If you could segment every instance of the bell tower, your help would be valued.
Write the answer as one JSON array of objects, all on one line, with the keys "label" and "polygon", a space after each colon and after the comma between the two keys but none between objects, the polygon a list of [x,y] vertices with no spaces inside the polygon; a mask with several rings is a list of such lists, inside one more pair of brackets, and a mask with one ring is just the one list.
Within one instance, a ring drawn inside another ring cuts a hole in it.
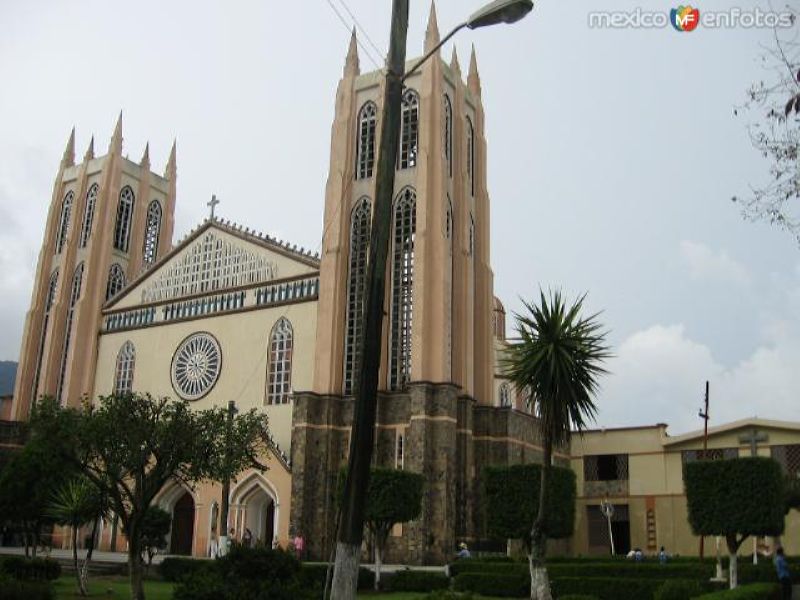
[{"label": "bell tower", "polygon": [[170,250],[174,224],[176,161],[174,144],[163,177],[150,171],[149,144],[138,164],[122,156],[122,118],[120,114],[106,154],[96,158],[92,138],[81,163],[75,164],[75,130],[71,133],[56,176],[36,272],[30,307],[27,313],[14,392],[12,419],[27,420],[33,403],[41,396],[54,396],[63,405],[76,406],[83,395],[92,396],[97,355],[97,336],[103,304]]}]

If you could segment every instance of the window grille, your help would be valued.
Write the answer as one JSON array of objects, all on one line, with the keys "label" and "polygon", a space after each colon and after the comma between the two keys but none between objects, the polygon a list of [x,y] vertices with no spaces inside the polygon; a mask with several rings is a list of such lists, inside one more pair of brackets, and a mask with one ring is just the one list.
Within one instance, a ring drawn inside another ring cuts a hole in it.
[{"label": "window grille", "polygon": [[590,455],[584,456],[584,481],[614,481],[627,480],[629,477],[628,458],[628,454],[611,454],[607,455]]},{"label": "window grille", "polygon": [[126,279],[122,268],[118,263],[114,263],[110,268],[107,283],[107,287],[105,299],[107,301],[121,291],[126,286]]},{"label": "window grille", "polygon": [[143,262],[145,266],[151,265],[155,260],[157,256],[162,213],[161,204],[156,200],[152,200],[148,207],[143,249]]},{"label": "window grille", "polygon": [[475,245],[475,223],[473,215],[471,213],[470,217],[469,230],[468,247],[469,255],[474,257]]},{"label": "window grille", "polygon": [[134,194],[130,186],[125,186],[121,191],[119,197],[114,235],[114,248],[126,253],[128,253],[130,237],[132,220],[135,198]]},{"label": "window grille", "polygon": [[51,309],[55,299],[59,273],[57,268],[52,274],[49,282],[41,333],[39,346],[37,355],[36,366],[32,391],[32,395],[35,401],[37,395],[39,382],[41,373],[41,369],[50,315]]},{"label": "window grille", "polygon": [[359,110],[358,125],[357,154],[356,177],[358,179],[368,178],[372,177],[375,159],[375,140],[377,117],[377,110],[376,105],[372,102],[368,102]]},{"label": "window grille", "polygon": [[466,119],[467,141],[467,161],[466,168],[469,179],[470,191],[471,195],[474,195],[474,128],[471,120],[468,116]]},{"label": "window grille", "polygon": [[113,389],[115,395],[122,395],[131,393],[135,366],[135,347],[131,341],[126,341],[121,348],[117,356],[115,376]]},{"label": "window grille", "polygon": [[58,229],[56,239],[56,246],[55,253],[60,254],[64,246],[67,237],[72,206],[74,195],[72,191],[67,193],[62,202]]},{"label": "window grille", "polygon": [[800,445],[782,445],[780,446],[771,446],[771,457],[780,464],[785,474],[792,478],[800,478]]},{"label": "window grille", "polygon": [[451,178],[452,176],[452,106],[448,95],[444,93],[443,100],[444,104],[443,108],[444,116],[443,122],[444,126],[444,139],[443,141],[445,160],[446,158],[448,173]]},{"label": "window grille", "polygon": [[416,223],[416,194],[412,188],[405,188],[396,199],[394,211],[394,239],[392,281],[391,346],[390,375],[390,388],[394,390],[403,388],[409,379],[411,367],[411,342],[413,307],[414,249]]},{"label": "window grille", "polygon": [[510,387],[508,383],[502,383],[499,388],[500,404],[501,407],[511,407],[511,402]]},{"label": "window grille", "polygon": [[82,261],[75,270],[72,282],[69,305],[66,321],[65,330],[65,338],[63,347],[56,399],[59,403],[63,404],[64,400],[62,396],[66,373],[67,363],[72,335],[75,305],[80,297],[82,285],[82,280],[84,269],[84,264]]},{"label": "window grille", "polygon": [[290,322],[282,316],[274,327],[270,339],[267,398],[267,404],[288,404],[291,391],[291,380],[293,345],[293,330]]},{"label": "window grille", "polygon": [[699,460],[718,460],[738,458],[739,454],[738,448],[712,448],[705,451],[701,449],[697,450],[686,450],[682,452],[682,463],[692,462]]},{"label": "window grille", "polygon": [[85,207],[84,218],[81,231],[79,244],[81,248],[85,247],[87,245],[91,232],[96,204],[99,188],[97,184],[93,184],[87,193]]},{"label": "window grille", "polygon": [[416,166],[418,150],[419,116],[419,98],[417,92],[411,89],[409,89],[404,92],[402,99],[401,118],[401,144],[399,156],[399,165],[400,169],[412,168]]},{"label": "window grille", "polygon": [[398,433],[396,439],[395,464],[395,468],[400,470],[404,470],[404,442],[405,442],[403,433]]},{"label": "window grille", "polygon": [[[448,193],[447,198],[447,202],[445,220],[445,231],[446,239],[452,240],[453,226],[453,213],[452,202]],[[452,244],[450,244],[450,249],[452,252]]]},{"label": "window grille", "polygon": [[351,216],[347,318],[345,336],[344,383],[344,394],[349,395],[354,392],[355,380],[360,364],[360,358],[359,353],[362,334],[361,328],[364,311],[364,304],[367,262],[370,236],[371,216],[371,204],[369,199],[365,197],[360,200],[354,209]]}]

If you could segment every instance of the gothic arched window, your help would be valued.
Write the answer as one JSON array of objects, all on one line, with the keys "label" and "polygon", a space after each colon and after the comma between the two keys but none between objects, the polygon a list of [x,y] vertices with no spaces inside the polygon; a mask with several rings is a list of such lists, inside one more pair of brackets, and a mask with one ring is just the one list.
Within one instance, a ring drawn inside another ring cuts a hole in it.
[{"label": "gothic arched window", "polygon": [[283,404],[288,403],[291,390],[292,357],[293,349],[293,331],[291,323],[282,316],[274,326],[270,337],[268,363],[267,400],[267,404]]},{"label": "gothic arched window", "polygon": [[[453,213],[452,202],[448,193],[447,198],[447,202],[445,220],[445,235],[447,239],[452,241],[453,227]],[[452,242],[450,245],[451,252],[452,250]]]},{"label": "gothic arched window", "polygon": [[75,306],[81,294],[84,265],[82,261],[76,269],[73,276],[70,294],[69,305],[66,319],[65,330],[65,337],[63,346],[58,384],[58,388],[56,398],[59,403],[62,403],[62,396],[69,352],[72,334]]},{"label": "gothic arched window", "polygon": [[360,365],[359,351],[362,334],[361,328],[364,311],[364,300],[371,219],[371,204],[369,199],[365,197],[360,199],[354,208],[351,215],[347,317],[345,337],[344,376],[344,394],[348,395],[354,392],[355,378]]},{"label": "gothic arched window", "polygon": [[475,249],[475,222],[474,218],[472,214],[470,214],[468,245],[469,256],[473,256]]},{"label": "gothic arched window", "polygon": [[66,237],[67,237],[74,193],[71,191],[67,193],[62,202],[58,228],[57,232],[55,253],[60,254],[66,241]]},{"label": "gothic arched window", "polygon": [[356,179],[368,178],[372,176],[375,159],[375,145],[377,114],[377,106],[372,102],[366,102],[359,112],[358,120],[357,158],[356,169]]},{"label": "gothic arched window", "polygon": [[511,401],[510,388],[508,383],[505,382],[500,385],[499,390],[499,403],[500,407],[511,407]]},{"label": "gothic arched window", "polygon": [[467,156],[467,161],[466,168],[469,179],[470,191],[471,195],[474,195],[474,130],[472,122],[470,118],[466,116],[466,124],[467,146],[466,150]]},{"label": "gothic arched window", "polygon": [[155,260],[157,255],[162,214],[161,204],[156,200],[152,200],[147,209],[146,223],[143,250],[143,264],[150,266]]},{"label": "gothic arched window", "polygon": [[106,294],[105,299],[107,301],[114,296],[126,286],[126,280],[124,272],[122,268],[118,263],[114,263],[110,268],[108,277]]},{"label": "gothic arched window", "polygon": [[34,374],[34,379],[32,391],[32,395],[35,401],[36,398],[41,371],[42,362],[48,328],[51,309],[54,302],[56,293],[59,273],[57,268],[52,274],[49,282],[40,337],[40,342],[37,355],[36,368]]},{"label": "gothic arched window", "polygon": [[401,389],[409,381],[411,366],[411,341],[413,305],[414,249],[416,222],[416,194],[412,188],[405,188],[395,200],[393,232],[392,278],[391,345],[390,368],[390,389]]},{"label": "gothic arched window", "polygon": [[126,341],[121,348],[117,356],[115,373],[113,391],[114,395],[122,395],[131,393],[134,374],[135,362],[135,347],[131,341]]},{"label": "gothic arched window", "polygon": [[401,119],[401,134],[399,160],[399,168],[404,169],[416,166],[418,150],[419,116],[419,97],[416,91],[412,89],[407,89],[404,93],[402,98]]},{"label": "gothic arched window", "polygon": [[88,191],[86,196],[84,217],[80,237],[80,247],[82,248],[86,246],[90,236],[99,188],[98,184],[93,184]]},{"label": "gothic arched window", "polygon": [[445,158],[447,162],[448,173],[452,178],[452,106],[448,95],[446,93],[443,97],[444,127],[444,138],[443,142]]},{"label": "gothic arched window", "polygon": [[114,248],[126,253],[128,252],[132,221],[135,198],[133,191],[129,186],[125,186],[121,191],[119,197],[114,234]]}]

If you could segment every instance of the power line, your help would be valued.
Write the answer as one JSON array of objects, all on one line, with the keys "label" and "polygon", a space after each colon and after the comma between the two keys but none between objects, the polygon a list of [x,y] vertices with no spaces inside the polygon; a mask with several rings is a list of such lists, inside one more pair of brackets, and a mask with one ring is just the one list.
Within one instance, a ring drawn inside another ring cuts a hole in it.
[{"label": "power line", "polygon": [[[358,37],[356,37],[356,41],[358,45],[362,50],[370,61],[372,62],[376,69],[381,69],[381,67],[377,61],[374,58],[367,47],[364,46],[364,45]],[[347,22],[336,7],[332,2],[332,0],[326,0],[329,5],[345,28],[349,31],[351,31],[351,26]]]},{"label": "power line", "polygon": [[382,56],[384,54],[375,44],[369,36],[365,28],[361,24],[350,9],[344,0],[339,0],[340,3],[344,8],[348,14],[353,20],[355,24],[378,55],[378,56]]}]

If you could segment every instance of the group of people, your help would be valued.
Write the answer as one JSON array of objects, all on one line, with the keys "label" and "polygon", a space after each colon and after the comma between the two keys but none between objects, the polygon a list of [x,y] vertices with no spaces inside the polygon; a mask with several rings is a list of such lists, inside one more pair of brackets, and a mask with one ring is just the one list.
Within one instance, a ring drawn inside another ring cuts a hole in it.
[{"label": "group of people", "polygon": [[[231,528],[228,536],[224,541],[224,548],[217,538],[216,531],[212,528],[209,544],[209,556],[213,558],[221,557],[228,553],[232,544],[237,543],[235,528]],[[294,553],[298,560],[302,560],[305,556],[305,540],[302,534],[298,531],[290,540],[288,549]],[[249,527],[245,527],[241,537],[241,545],[248,548],[254,546],[257,541]],[[274,536],[271,545],[272,549],[277,549],[281,548],[280,542],[277,536]]]}]

